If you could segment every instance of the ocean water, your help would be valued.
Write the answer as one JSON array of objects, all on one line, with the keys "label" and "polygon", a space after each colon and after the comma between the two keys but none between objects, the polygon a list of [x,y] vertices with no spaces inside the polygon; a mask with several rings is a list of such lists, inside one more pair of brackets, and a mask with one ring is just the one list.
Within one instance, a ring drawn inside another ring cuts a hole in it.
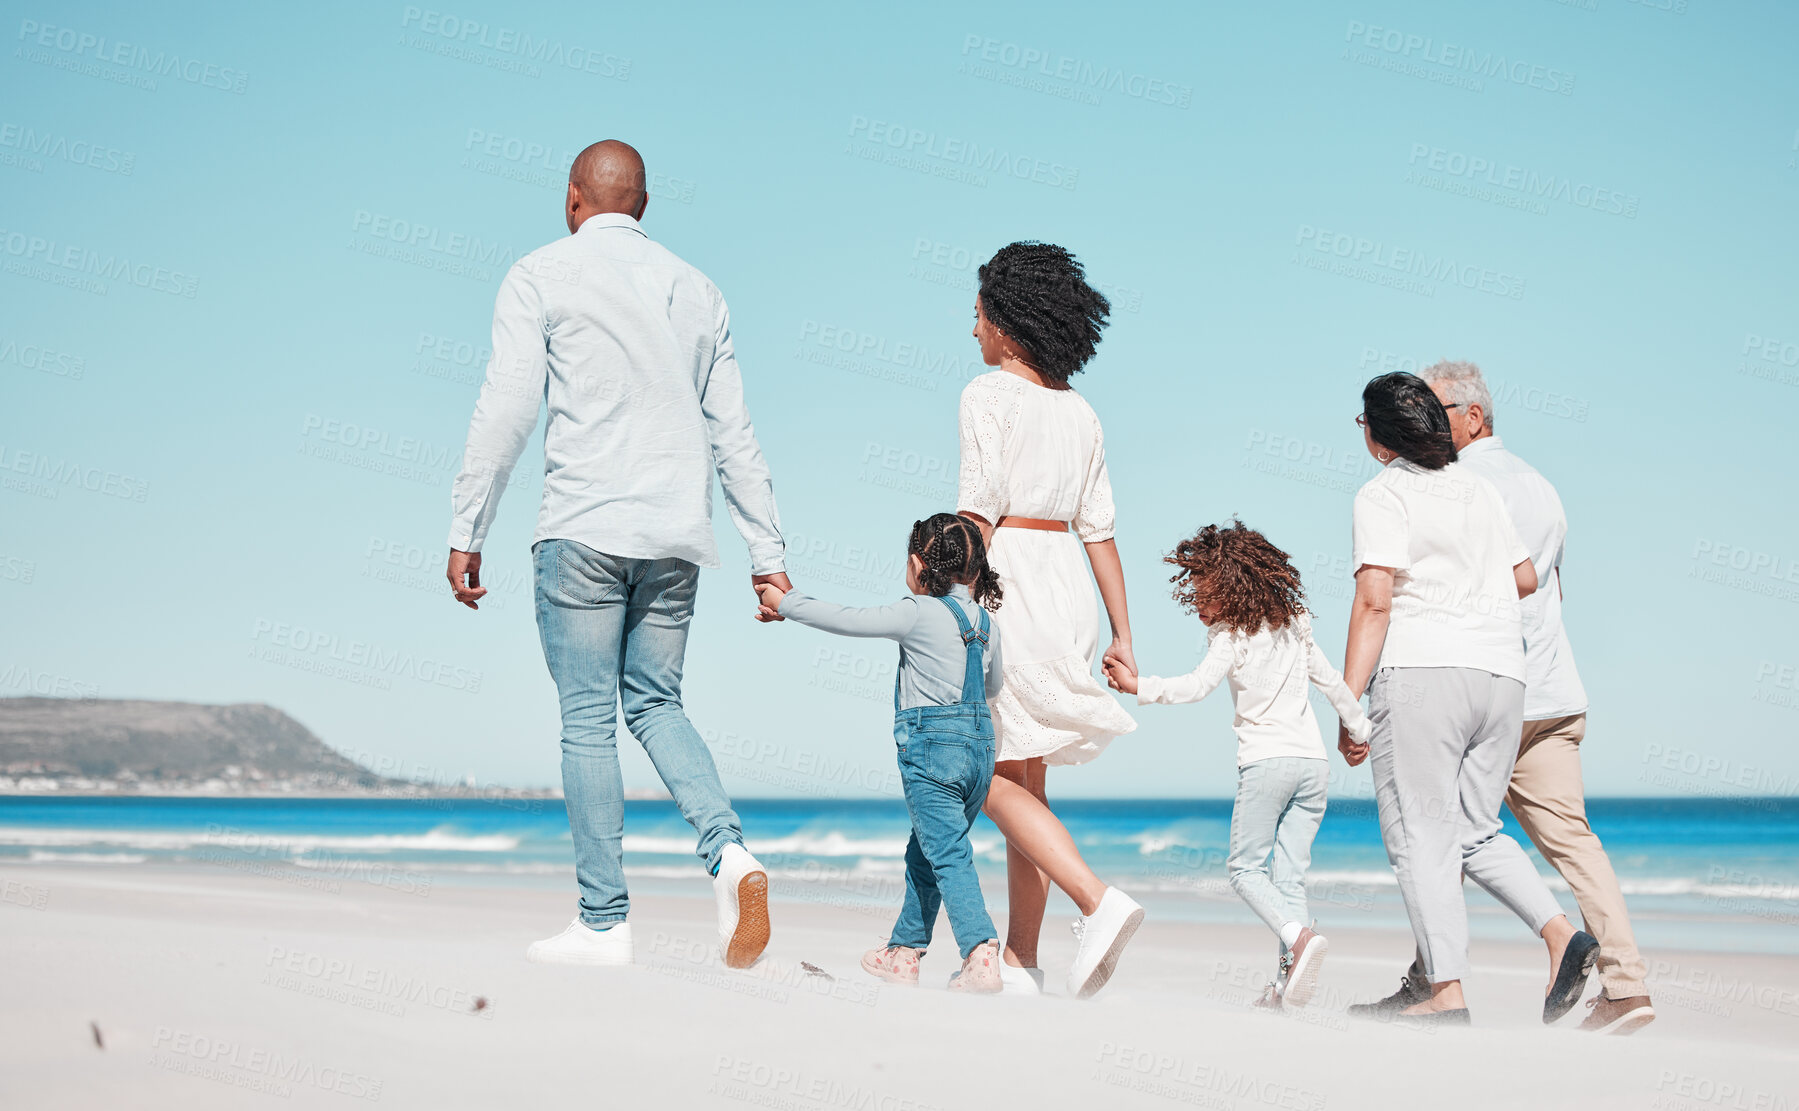
[{"label": "ocean water", "polygon": [[[336,898],[353,898],[373,885],[426,898],[440,884],[573,889],[572,850],[563,803],[552,799],[424,800],[0,797],[0,875],[25,879],[43,866],[169,866],[232,872],[250,884],[282,884]],[[1799,800],[1751,799],[1592,799],[1588,811],[1621,880],[1641,946],[1799,953]],[[1094,871],[1144,902],[1159,917],[1200,922],[1254,922],[1227,884],[1230,800],[1155,799],[1147,800],[1058,800],[1055,806]],[[908,822],[901,802],[742,798],[736,804],[751,848],[769,869],[775,898],[828,904],[868,914],[871,936],[882,931],[900,903]],[[1404,926],[1405,919],[1370,801],[1333,799],[1317,839],[1308,884],[1312,913],[1323,927]],[[693,851],[695,836],[669,801],[628,801],[624,847],[633,891],[703,895],[710,889]],[[977,858],[991,907],[1004,913],[1004,845],[996,829],[983,818],[973,832]],[[1524,938],[1517,921],[1470,884],[1471,919],[1476,936]],[[1571,914],[1576,909],[1564,883],[1538,858],[1538,866]],[[1071,910],[1058,894],[1051,910]]]}]

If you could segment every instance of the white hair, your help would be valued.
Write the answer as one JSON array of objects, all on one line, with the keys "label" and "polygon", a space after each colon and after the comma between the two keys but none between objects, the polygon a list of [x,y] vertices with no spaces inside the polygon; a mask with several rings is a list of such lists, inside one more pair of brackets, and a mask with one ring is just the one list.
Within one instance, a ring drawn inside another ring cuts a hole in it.
[{"label": "white hair", "polygon": [[1477,405],[1482,409],[1484,427],[1489,434],[1494,430],[1494,414],[1490,392],[1479,367],[1473,362],[1442,360],[1422,370],[1419,376],[1431,386],[1443,385],[1450,401],[1465,407]]}]

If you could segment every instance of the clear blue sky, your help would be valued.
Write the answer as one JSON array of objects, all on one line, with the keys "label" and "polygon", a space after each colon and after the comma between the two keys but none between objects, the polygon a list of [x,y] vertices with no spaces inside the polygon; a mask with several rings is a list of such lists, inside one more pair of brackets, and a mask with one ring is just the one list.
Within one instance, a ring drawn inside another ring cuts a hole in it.
[{"label": "clear blue sky", "polygon": [[[557,776],[557,712],[531,618],[528,549],[542,477],[535,439],[485,551],[496,603],[475,615],[452,603],[441,578],[451,476],[460,453],[499,277],[511,259],[562,234],[561,185],[569,156],[602,136],[638,144],[656,177],[647,230],[717,280],[730,300],[752,413],[774,472],[797,584],[851,604],[898,594],[897,557],[912,519],[954,503],[956,393],[973,370],[971,266],[1013,238],[1051,239],[1075,250],[1118,308],[1098,358],[1078,381],[1106,426],[1141,663],[1167,674],[1195,664],[1201,630],[1169,602],[1159,557],[1192,527],[1237,513],[1296,555],[1334,655],[1344,634],[1351,492],[1369,472],[1352,419],[1366,378],[1446,356],[1477,360],[1498,387],[1499,433],[1559,486],[1571,520],[1567,618],[1593,706],[1584,763],[1592,793],[1791,792],[1799,782],[1799,549],[1791,428],[1799,403],[1799,77],[1791,63],[1799,10],[1770,0],[1370,2],[1094,8],[1076,4],[815,6],[779,16],[735,6],[325,4],[279,16],[225,3],[176,11],[75,1],[12,16],[0,81],[0,692],[274,703],[338,747],[404,773],[543,785]],[[706,574],[687,667],[690,708],[740,794],[853,791],[888,767],[890,650],[751,622],[745,551],[719,512],[726,568]],[[1228,698],[1196,708],[1138,710],[1141,728],[1092,765],[1051,777],[1057,795],[1228,795],[1233,778]],[[627,742],[627,782],[653,785],[649,763]],[[1365,794],[1365,769],[1338,781]]]}]

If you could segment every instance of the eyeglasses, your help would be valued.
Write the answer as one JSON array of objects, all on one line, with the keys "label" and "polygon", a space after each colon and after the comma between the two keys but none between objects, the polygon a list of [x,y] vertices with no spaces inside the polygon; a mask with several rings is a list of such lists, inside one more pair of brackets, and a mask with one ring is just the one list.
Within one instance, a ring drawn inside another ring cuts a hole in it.
[{"label": "eyeglasses", "polygon": [[1365,429],[1367,426],[1367,420],[1366,416],[1362,414],[1358,414],[1354,419],[1357,426]]},{"label": "eyeglasses", "polygon": [[1446,410],[1461,407],[1461,403],[1447,403],[1442,406]]}]

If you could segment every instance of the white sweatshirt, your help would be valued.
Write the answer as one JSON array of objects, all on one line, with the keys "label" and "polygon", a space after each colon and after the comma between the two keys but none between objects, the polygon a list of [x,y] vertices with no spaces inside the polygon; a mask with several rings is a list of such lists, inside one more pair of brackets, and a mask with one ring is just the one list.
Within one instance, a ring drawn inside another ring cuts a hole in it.
[{"label": "white sweatshirt", "polygon": [[1206,656],[1194,671],[1178,678],[1139,677],[1138,704],[1199,702],[1228,678],[1235,709],[1233,728],[1239,740],[1238,767],[1274,757],[1327,758],[1318,723],[1309,701],[1308,682],[1323,692],[1358,743],[1366,743],[1372,724],[1344,681],[1316,643],[1308,615],[1277,631],[1265,627],[1250,636],[1215,625],[1210,629]]}]

